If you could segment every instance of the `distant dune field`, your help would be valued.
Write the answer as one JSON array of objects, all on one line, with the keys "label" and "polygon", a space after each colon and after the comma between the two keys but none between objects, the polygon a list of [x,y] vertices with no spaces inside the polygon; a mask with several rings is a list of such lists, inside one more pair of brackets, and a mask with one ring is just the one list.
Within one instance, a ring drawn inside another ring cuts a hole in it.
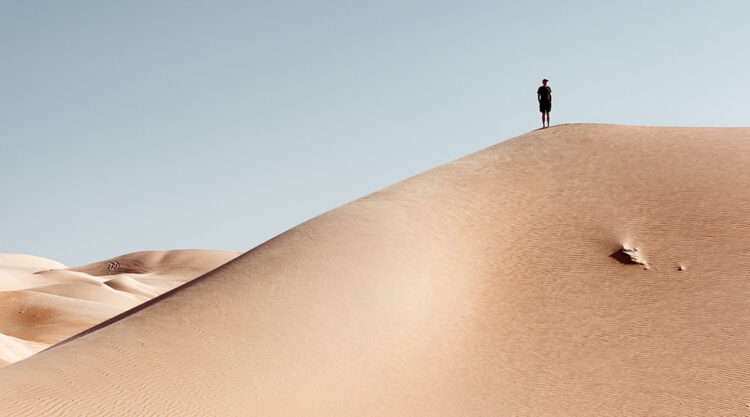
[{"label": "distant dune field", "polygon": [[[312,219],[208,273],[74,339],[0,369],[0,415],[415,416],[750,416],[750,128],[680,128],[603,125],[564,125],[528,133],[434,169]],[[157,291],[128,280],[141,271],[138,265],[118,262],[126,272],[93,318],[88,325],[125,306],[122,296],[145,297]],[[110,267],[112,261],[67,272],[89,280]],[[24,333],[0,333],[47,344],[63,338],[37,340]],[[75,299],[88,301],[88,292],[80,291]]]},{"label": "distant dune field", "polygon": [[72,336],[207,272],[236,257],[237,253],[222,251],[200,250],[163,251],[139,252],[76,268],[69,268],[57,262],[33,256],[16,254],[0,254],[0,366],[20,360]]}]

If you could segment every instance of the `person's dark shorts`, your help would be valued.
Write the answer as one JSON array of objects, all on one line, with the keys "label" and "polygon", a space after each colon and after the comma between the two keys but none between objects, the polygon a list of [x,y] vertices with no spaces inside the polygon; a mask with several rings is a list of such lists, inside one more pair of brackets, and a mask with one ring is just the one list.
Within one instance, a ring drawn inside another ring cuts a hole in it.
[{"label": "person's dark shorts", "polygon": [[551,102],[547,102],[541,101],[539,103],[540,112],[546,113],[551,111]]}]

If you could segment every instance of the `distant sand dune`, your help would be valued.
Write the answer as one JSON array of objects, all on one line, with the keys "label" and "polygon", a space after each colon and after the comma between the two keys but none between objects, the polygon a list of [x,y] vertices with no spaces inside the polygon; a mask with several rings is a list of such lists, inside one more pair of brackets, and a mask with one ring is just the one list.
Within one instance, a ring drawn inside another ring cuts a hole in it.
[{"label": "distant sand dune", "polygon": [[[28,255],[0,254],[0,366],[23,359],[51,345],[62,341],[215,268],[237,256],[234,252],[198,250],[140,252],[121,256],[114,259],[76,268],[67,268],[58,262]],[[104,264],[136,265],[104,273]]]},{"label": "distant sand dune", "polygon": [[[444,165],[312,219],[211,272],[46,351],[0,369],[0,415],[12,415],[485,416],[742,416],[750,414],[750,174],[750,129],[668,128],[603,125],[566,125],[532,132]],[[96,266],[98,277],[109,274],[110,265]],[[141,264],[120,262],[119,268],[147,268]]]},{"label": "distant sand dune", "polygon": [[42,343],[34,342],[0,334],[0,366],[23,359],[43,349],[49,345]]},{"label": "distant sand dune", "polygon": [[67,267],[59,262],[40,257],[22,254],[0,254],[0,269],[5,270],[17,270],[21,271],[34,272],[51,269],[63,269]]}]

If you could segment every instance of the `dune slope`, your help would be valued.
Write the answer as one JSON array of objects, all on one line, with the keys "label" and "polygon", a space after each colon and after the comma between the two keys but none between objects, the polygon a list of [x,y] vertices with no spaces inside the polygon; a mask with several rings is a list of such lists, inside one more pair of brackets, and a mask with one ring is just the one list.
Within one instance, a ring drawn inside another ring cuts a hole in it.
[{"label": "dune slope", "polygon": [[450,416],[459,415],[530,416],[737,416],[749,414],[750,390],[750,248],[750,129],[667,128],[602,125],[567,125],[528,133],[417,176],[306,222],[202,277],[154,299],[144,307],[56,347],[0,369],[0,415],[84,415]]}]

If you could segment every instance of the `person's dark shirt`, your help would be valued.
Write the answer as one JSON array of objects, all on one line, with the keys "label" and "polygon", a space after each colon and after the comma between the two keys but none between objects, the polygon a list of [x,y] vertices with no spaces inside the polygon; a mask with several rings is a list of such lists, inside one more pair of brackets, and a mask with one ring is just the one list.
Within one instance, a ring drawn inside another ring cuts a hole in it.
[{"label": "person's dark shirt", "polygon": [[540,86],[537,92],[540,98],[541,103],[542,102],[547,103],[551,102],[551,88],[548,86]]}]

